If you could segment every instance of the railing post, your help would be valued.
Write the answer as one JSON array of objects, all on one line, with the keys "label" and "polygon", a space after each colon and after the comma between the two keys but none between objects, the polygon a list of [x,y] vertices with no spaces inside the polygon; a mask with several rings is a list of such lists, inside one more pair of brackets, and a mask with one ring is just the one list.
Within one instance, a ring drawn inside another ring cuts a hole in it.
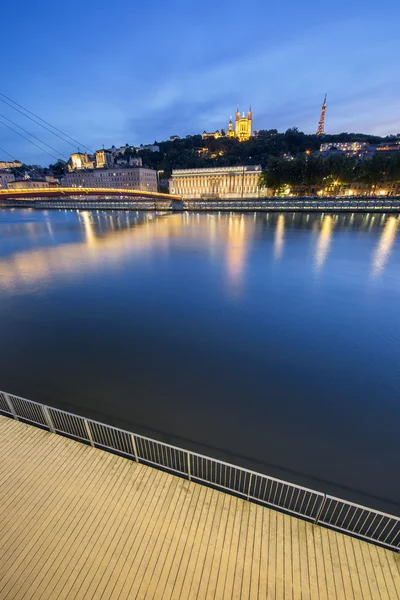
[{"label": "railing post", "polygon": [[94,443],[92,435],[89,424],[87,420],[88,419],[83,419],[86,430],[90,443],[91,446],[94,447]]},{"label": "railing post", "polygon": [[324,494],[320,505],[318,509],[317,514],[315,519],[314,524],[318,524],[321,514],[326,502],[326,495]]},{"label": "railing post", "polygon": [[13,405],[9,396],[7,393],[3,392],[3,395],[6,402],[10,411],[13,416],[15,420],[19,421],[19,419],[17,415]]},{"label": "railing post", "polygon": [[248,488],[247,499],[249,502],[250,492],[251,485],[252,479],[252,475],[254,474],[250,473]]},{"label": "railing post", "polygon": [[135,459],[137,463],[139,463],[139,459],[137,449],[136,442],[134,434],[131,434],[131,438],[133,449]]},{"label": "railing post", "polygon": [[191,453],[187,452],[187,462],[188,478],[190,482],[191,480],[191,473],[190,458],[190,454]]},{"label": "railing post", "polygon": [[41,405],[42,411],[46,422],[49,429],[52,433],[55,433],[55,427],[53,421],[51,417],[50,412],[47,406],[43,405]]}]

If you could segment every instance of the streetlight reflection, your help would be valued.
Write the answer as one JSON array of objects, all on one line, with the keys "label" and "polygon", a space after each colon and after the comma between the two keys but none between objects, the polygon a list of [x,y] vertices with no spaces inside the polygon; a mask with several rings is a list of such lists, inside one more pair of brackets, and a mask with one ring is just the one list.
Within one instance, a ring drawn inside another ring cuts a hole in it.
[{"label": "streetlight reflection", "polygon": [[278,218],[276,226],[275,234],[274,251],[274,259],[279,260],[283,254],[284,242],[284,237],[285,221],[284,216],[282,213]]},{"label": "streetlight reflection", "polygon": [[322,268],[326,259],[330,247],[332,236],[333,225],[334,225],[332,217],[330,215],[326,215],[323,220],[319,237],[317,242],[315,256],[315,261],[314,265],[316,271],[320,271]]},{"label": "streetlight reflection", "polygon": [[381,275],[384,269],[386,263],[390,255],[395,239],[399,220],[392,216],[387,220],[378,245],[373,255],[371,276],[375,278]]}]

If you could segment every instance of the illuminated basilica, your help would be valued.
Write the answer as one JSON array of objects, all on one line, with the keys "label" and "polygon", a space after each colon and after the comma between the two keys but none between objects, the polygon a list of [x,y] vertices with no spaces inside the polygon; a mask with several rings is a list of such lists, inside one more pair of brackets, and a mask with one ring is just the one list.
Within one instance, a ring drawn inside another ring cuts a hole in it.
[{"label": "illuminated basilica", "polygon": [[251,108],[248,112],[246,117],[244,111],[241,117],[239,110],[236,111],[235,122],[235,129],[233,128],[233,124],[232,117],[230,117],[227,134],[224,129],[215,131],[211,133],[203,132],[202,137],[204,139],[212,137],[217,139],[218,138],[227,136],[228,137],[236,137],[240,142],[244,141],[249,140],[252,135],[252,113]]}]

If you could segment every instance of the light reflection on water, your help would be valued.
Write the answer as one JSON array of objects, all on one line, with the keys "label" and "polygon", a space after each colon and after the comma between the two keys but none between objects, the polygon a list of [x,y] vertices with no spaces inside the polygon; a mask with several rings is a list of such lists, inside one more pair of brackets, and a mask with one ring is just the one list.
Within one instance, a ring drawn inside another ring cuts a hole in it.
[{"label": "light reflection on water", "polygon": [[390,256],[396,236],[399,221],[399,217],[394,217],[392,216],[387,219],[378,245],[373,255],[372,270],[372,276],[377,277],[382,274],[386,263]]},{"label": "light reflection on water", "polygon": [[333,223],[333,219],[331,215],[326,215],[323,220],[321,228],[316,246],[315,259],[315,267],[317,271],[321,270],[326,259],[328,254],[331,242],[332,237]]},{"label": "light reflection on water", "polygon": [[[46,212],[43,223],[29,221],[22,223],[0,223],[1,230],[27,237],[31,243],[30,247],[18,249],[10,256],[0,256],[1,287],[5,287],[24,282],[29,283],[49,277],[55,272],[59,275],[87,268],[95,268],[105,259],[109,262],[119,260],[125,253],[150,251],[156,247],[168,247],[174,240],[189,236],[214,249],[217,244],[226,246],[226,266],[228,280],[235,284],[239,283],[246,268],[247,255],[259,228],[265,223],[274,231],[273,256],[275,262],[283,258],[285,243],[285,219],[296,227],[311,229],[317,233],[313,262],[315,270],[320,271],[326,262],[334,236],[335,224],[339,218],[339,229],[374,229],[374,239],[378,234],[379,240],[372,254],[371,275],[376,277],[381,275],[390,256],[396,238],[399,216],[383,216],[378,224],[378,215],[357,215],[358,219],[354,226],[355,215],[289,215],[285,214],[251,215],[233,213],[229,214],[207,214],[207,222],[203,223],[204,215],[190,213],[182,214],[157,215],[148,213],[114,213],[83,211],[64,211],[84,233],[75,240],[53,245],[46,242],[46,231],[51,241],[55,235],[50,212]],[[197,227],[200,219],[202,226]]]},{"label": "light reflection on water", "polygon": [[186,213],[167,214],[88,211],[5,211],[0,211],[0,388],[189,447],[236,462],[313,488],[332,484],[328,491],[344,496],[340,485],[400,503],[400,492],[396,487],[400,375],[399,216],[370,214]]}]

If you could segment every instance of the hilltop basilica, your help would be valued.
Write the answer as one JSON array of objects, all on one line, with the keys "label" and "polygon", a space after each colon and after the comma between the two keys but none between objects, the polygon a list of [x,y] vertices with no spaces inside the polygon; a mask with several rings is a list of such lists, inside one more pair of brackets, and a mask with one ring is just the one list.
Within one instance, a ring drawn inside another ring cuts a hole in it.
[{"label": "hilltop basilica", "polygon": [[227,133],[224,128],[211,133],[203,132],[202,137],[204,139],[212,137],[217,139],[221,137],[234,137],[238,139],[242,142],[248,140],[252,135],[252,113],[251,106],[246,118],[244,111],[241,117],[239,110],[236,111],[235,122],[235,130],[233,127],[232,117],[230,117]]}]

